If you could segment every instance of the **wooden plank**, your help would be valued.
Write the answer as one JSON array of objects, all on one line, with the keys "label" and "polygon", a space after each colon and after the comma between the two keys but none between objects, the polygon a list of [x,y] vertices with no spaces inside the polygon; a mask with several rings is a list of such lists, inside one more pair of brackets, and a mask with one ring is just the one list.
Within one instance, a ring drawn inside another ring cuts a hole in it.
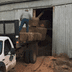
[{"label": "wooden plank", "polygon": [[52,32],[53,30],[52,39],[52,54],[53,56],[56,52],[56,36],[55,33],[56,35],[55,29],[56,31],[55,26],[56,26],[55,23],[56,25],[55,20],[56,20],[55,11],[55,7],[53,7],[53,28]]},{"label": "wooden plank", "polygon": [[33,13],[33,17],[36,18],[36,10],[34,8]]}]

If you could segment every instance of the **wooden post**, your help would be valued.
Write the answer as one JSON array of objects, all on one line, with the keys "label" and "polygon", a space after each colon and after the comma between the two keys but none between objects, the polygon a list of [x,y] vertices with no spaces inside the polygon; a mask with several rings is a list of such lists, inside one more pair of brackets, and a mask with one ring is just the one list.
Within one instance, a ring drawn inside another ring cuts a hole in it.
[{"label": "wooden post", "polygon": [[43,12],[39,14],[37,18],[40,18],[43,14]]},{"label": "wooden post", "polygon": [[55,8],[56,7],[53,7],[53,13]]},{"label": "wooden post", "polygon": [[36,10],[33,10],[33,17],[36,18]]}]

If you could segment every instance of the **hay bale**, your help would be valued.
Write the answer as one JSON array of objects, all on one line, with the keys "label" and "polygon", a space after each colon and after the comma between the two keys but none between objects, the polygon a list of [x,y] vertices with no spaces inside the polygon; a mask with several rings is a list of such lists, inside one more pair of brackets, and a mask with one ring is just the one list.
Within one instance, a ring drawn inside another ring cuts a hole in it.
[{"label": "hay bale", "polygon": [[[39,34],[35,34],[35,38],[34,39],[37,38],[36,41],[38,38],[40,38],[39,40],[45,40],[46,37],[46,33],[47,33],[47,28],[42,28],[42,27],[29,27],[29,32],[33,32],[34,33],[34,32]],[[26,32],[26,28],[22,28],[21,32]],[[42,37],[41,37],[41,34],[42,34]],[[39,33],[41,33],[40,35]],[[37,38],[37,37],[39,37]],[[40,37],[41,37],[41,38]],[[41,39],[42,38],[42,39]]]},{"label": "hay bale", "polygon": [[42,40],[45,40],[46,36],[47,30],[46,28],[36,27],[36,32],[38,32],[42,34]]},{"label": "hay bale", "polygon": [[25,32],[20,32],[20,41],[24,42],[25,41],[33,41],[34,35],[32,32],[27,32],[29,33]]},{"label": "hay bale", "polygon": [[19,37],[20,41],[25,42],[23,41],[27,41],[27,33],[25,32],[20,32],[20,39]]},{"label": "hay bale", "polygon": [[21,32],[20,33],[20,40],[23,41],[30,41],[41,40],[45,40],[47,31],[47,28],[35,27],[29,27],[29,32],[27,34],[26,29],[27,28],[22,28]]},{"label": "hay bale", "polygon": [[38,27],[39,25],[39,20],[29,20],[29,24],[30,26],[34,26]]},{"label": "hay bale", "polygon": [[42,34],[40,33],[38,33],[38,40],[41,40],[42,38]]},{"label": "hay bale", "polygon": [[27,41],[33,41],[34,39],[34,33],[30,32],[28,33],[28,37]]},{"label": "hay bale", "polygon": [[[36,28],[35,30],[36,27],[29,27],[29,32],[36,32]],[[22,28],[21,32],[26,32],[26,28]]]},{"label": "hay bale", "polygon": [[20,32],[20,41],[24,42],[25,41],[32,41],[41,40],[42,39],[42,35],[40,33],[34,32],[27,32],[29,33],[25,32]]},{"label": "hay bale", "polygon": [[28,41],[32,41],[41,40],[42,39],[42,35],[40,33],[34,32],[32,32],[28,34]]},{"label": "hay bale", "polygon": [[51,24],[49,20],[40,20],[39,22],[39,26],[42,27],[47,28],[51,28]]}]

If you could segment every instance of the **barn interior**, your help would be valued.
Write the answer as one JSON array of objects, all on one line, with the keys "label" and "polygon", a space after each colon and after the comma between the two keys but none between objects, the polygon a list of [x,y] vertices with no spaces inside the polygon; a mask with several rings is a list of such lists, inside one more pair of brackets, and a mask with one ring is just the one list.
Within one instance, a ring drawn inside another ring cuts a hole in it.
[{"label": "barn interior", "polygon": [[36,18],[42,11],[43,13],[43,14],[40,18],[40,24],[44,24],[44,27],[47,28],[47,31],[45,40],[39,42],[38,45],[39,48],[38,53],[39,56],[51,56],[52,54],[52,35],[53,21],[53,8],[43,8],[41,9],[36,9]]}]

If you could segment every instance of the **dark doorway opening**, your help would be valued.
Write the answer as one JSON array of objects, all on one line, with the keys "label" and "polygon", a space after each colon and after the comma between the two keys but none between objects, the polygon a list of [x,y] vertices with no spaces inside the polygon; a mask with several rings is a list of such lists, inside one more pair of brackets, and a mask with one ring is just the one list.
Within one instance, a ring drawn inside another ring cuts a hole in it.
[{"label": "dark doorway opening", "polygon": [[52,56],[52,35],[53,21],[53,8],[45,8],[43,9],[37,9],[36,12],[36,17],[42,12],[44,11],[44,13],[40,18],[40,22],[41,20],[44,24],[45,22],[45,28],[47,28],[46,39],[42,41],[41,40],[38,44],[39,48],[39,53],[38,51],[39,56],[44,56],[42,55],[47,56]]}]

